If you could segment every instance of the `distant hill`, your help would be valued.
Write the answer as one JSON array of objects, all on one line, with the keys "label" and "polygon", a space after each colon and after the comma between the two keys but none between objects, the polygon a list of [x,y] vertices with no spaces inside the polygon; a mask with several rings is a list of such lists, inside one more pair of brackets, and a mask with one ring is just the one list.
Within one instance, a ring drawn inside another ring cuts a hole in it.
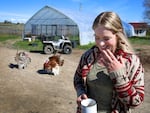
[{"label": "distant hill", "polygon": [[24,28],[24,24],[20,24],[10,23],[0,23],[0,34],[11,34],[22,35],[23,30]]}]

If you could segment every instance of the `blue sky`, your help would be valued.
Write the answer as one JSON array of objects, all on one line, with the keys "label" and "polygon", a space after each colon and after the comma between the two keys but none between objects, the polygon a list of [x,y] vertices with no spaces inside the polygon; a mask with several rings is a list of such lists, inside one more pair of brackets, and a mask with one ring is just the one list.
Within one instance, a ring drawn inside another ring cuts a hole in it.
[{"label": "blue sky", "polygon": [[56,9],[62,12],[66,15],[74,19],[74,18],[87,21],[92,21],[100,12],[105,11],[115,11],[121,18],[123,20],[126,22],[143,22],[143,15],[144,9],[143,4],[143,0],[1,0],[0,15],[0,22],[4,22],[4,20],[7,20],[13,22],[19,22],[24,23],[30,18],[38,11],[46,5],[47,5]]}]

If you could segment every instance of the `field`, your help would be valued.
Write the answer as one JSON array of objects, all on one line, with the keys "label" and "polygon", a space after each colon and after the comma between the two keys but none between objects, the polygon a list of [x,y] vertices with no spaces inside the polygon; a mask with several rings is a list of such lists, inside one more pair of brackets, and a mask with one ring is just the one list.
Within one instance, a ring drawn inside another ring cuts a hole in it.
[{"label": "field", "polygon": [[5,23],[0,23],[0,34],[6,34],[10,35],[14,34],[21,35],[23,30],[24,29],[23,24],[15,24],[11,23],[3,24]]}]

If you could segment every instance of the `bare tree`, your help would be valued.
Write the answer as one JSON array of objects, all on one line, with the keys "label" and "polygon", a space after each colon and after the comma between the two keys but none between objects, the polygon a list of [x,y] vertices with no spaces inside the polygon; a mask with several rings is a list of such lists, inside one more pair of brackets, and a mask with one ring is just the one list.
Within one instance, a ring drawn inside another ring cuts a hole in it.
[{"label": "bare tree", "polygon": [[144,20],[148,23],[150,24],[150,0],[144,0],[143,4],[145,8],[144,13]]}]

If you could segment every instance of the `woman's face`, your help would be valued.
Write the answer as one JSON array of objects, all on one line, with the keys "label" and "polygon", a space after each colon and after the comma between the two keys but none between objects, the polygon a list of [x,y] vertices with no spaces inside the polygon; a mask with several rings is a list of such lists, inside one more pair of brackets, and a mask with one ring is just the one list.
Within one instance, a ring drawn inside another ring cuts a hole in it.
[{"label": "woman's face", "polygon": [[108,49],[113,53],[114,53],[117,47],[117,39],[116,34],[113,34],[111,30],[109,30],[104,27],[99,25],[99,26],[94,29],[95,35],[95,39],[96,45],[100,50],[104,50]]}]

